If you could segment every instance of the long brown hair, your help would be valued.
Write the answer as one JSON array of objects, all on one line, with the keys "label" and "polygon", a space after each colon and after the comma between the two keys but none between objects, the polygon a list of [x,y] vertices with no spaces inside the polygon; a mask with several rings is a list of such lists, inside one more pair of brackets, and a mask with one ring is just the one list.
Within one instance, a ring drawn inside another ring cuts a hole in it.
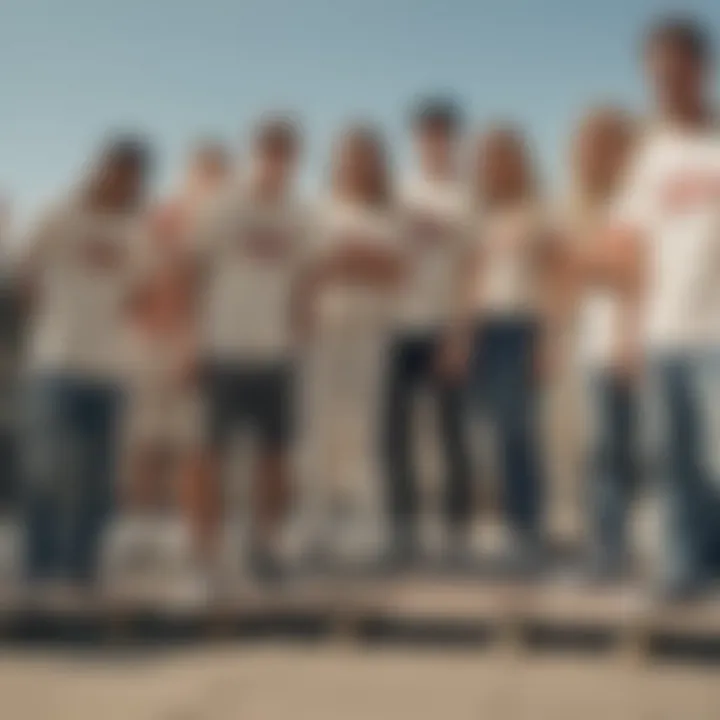
[{"label": "long brown hair", "polygon": [[531,201],[537,199],[539,194],[539,183],[528,141],[520,129],[509,123],[495,125],[479,135],[473,159],[473,193],[476,204],[481,207],[489,208],[506,201],[526,200]]},{"label": "long brown hair", "polygon": [[629,153],[634,143],[636,132],[635,122],[630,114],[618,107],[610,105],[594,107],[582,117],[572,138],[570,154],[572,192],[574,205],[590,210],[605,205],[614,193],[623,175]]},{"label": "long brown hair", "polygon": [[148,185],[152,162],[151,152],[148,144],[144,139],[134,136],[120,136],[107,141],[98,154],[82,187],[82,195],[85,202],[91,205],[98,203],[104,204],[109,202],[113,211],[139,211],[147,200]]},{"label": "long brown hair", "polygon": [[391,185],[388,152],[383,136],[375,126],[368,124],[355,124],[344,131],[337,140],[333,152],[331,174],[331,192],[334,197],[351,196],[374,207],[385,208],[391,203]]}]

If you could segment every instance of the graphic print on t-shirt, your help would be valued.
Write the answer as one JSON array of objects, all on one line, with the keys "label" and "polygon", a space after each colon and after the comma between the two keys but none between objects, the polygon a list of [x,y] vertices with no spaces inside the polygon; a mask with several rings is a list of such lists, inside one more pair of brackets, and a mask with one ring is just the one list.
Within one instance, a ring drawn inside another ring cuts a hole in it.
[{"label": "graphic print on t-shirt", "polygon": [[668,179],[661,189],[660,194],[663,206],[670,212],[674,213],[689,212],[702,205],[715,202],[720,202],[720,173],[712,172],[708,169],[703,170],[690,168]]},{"label": "graphic print on t-shirt", "polygon": [[648,136],[632,160],[626,181],[613,205],[612,222],[620,228],[630,228],[642,241],[647,250],[649,281],[643,301],[642,338],[649,352],[685,352],[690,348],[716,346],[720,340],[720,276],[720,136],[715,129],[693,131],[667,126]]}]

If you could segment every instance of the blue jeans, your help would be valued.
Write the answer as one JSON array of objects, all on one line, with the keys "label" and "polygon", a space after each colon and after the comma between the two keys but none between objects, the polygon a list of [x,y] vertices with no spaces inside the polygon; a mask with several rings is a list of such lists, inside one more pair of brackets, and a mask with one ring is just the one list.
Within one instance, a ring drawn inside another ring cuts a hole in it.
[{"label": "blue jeans", "polygon": [[589,380],[590,401],[589,405],[592,421],[593,434],[590,440],[587,496],[589,501],[591,554],[599,569],[613,573],[621,571],[627,560],[627,530],[629,510],[638,482],[639,470],[637,436],[637,392],[631,381],[621,378],[609,371],[596,371]]},{"label": "blue jeans", "polygon": [[29,381],[24,408],[26,415],[23,449],[23,466],[25,486],[26,575],[33,580],[61,577],[79,582],[90,582],[95,578],[102,535],[113,506],[116,434],[120,407],[120,391],[115,385],[58,375],[33,378]]},{"label": "blue jeans", "polygon": [[471,373],[471,401],[476,412],[485,414],[495,427],[503,476],[504,504],[509,521],[514,530],[525,535],[534,535],[540,531],[542,506],[543,472],[541,454],[539,406],[539,386],[535,360],[539,330],[537,323],[531,320],[516,319],[498,320],[485,321],[476,331],[475,347]]},{"label": "blue jeans", "polygon": [[396,532],[403,528],[413,529],[417,520],[418,502],[417,479],[413,461],[412,432],[414,402],[422,389],[429,389],[434,395],[440,435],[446,470],[444,508],[449,527],[460,530],[465,529],[471,519],[472,507],[471,468],[465,433],[464,383],[447,382],[438,376],[436,367],[439,333],[430,333],[419,336],[397,336],[390,346],[382,434],[385,465],[387,473],[386,487],[391,519]]},{"label": "blue jeans", "polygon": [[663,465],[663,486],[667,514],[665,526],[667,547],[664,557],[664,576],[671,586],[692,585],[717,576],[720,569],[720,487],[717,483],[708,451],[711,444],[717,443],[717,438],[709,438],[708,412],[717,405],[720,386],[720,359],[716,354],[699,354],[656,358],[650,364],[649,378],[653,392],[651,400],[657,401],[662,432],[659,447],[664,448]]}]

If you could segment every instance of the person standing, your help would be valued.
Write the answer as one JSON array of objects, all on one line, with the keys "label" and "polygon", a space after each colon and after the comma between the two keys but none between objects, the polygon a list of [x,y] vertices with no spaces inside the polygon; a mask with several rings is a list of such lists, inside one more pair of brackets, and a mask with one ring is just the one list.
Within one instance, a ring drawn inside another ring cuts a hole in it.
[{"label": "person standing", "polygon": [[[584,401],[579,404],[589,422],[589,431],[585,445],[587,483],[584,488],[584,505],[588,511],[588,545],[591,577],[601,581],[617,581],[629,571],[628,522],[632,500],[638,486],[639,460],[638,456],[639,390],[640,377],[615,356],[613,329],[619,304],[616,289],[594,270],[595,258],[603,252],[602,241],[606,232],[612,198],[622,177],[635,135],[635,124],[627,113],[611,106],[591,110],[582,120],[572,147],[572,170],[573,194],[563,214],[563,221],[574,252],[578,298],[577,314],[573,319],[573,368],[579,366],[585,392]],[[573,413],[573,418],[577,423],[578,413]]]},{"label": "person standing", "polygon": [[135,294],[146,278],[151,262],[142,223],[150,161],[149,149],[142,140],[130,137],[113,140],[103,149],[86,182],[77,191],[48,211],[24,243],[19,275],[29,306],[29,336],[26,379],[24,457],[25,494],[26,570],[29,581],[62,580],[89,587],[96,578],[103,532],[114,506],[117,444],[126,365],[124,332]]},{"label": "person standing", "polygon": [[524,136],[511,126],[501,125],[485,133],[478,142],[473,183],[477,213],[473,253],[466,266],[464,313],[468,336],[464,342],[470,346],[471,401],[474,411],[488,416],[496,431],[504,506],[512,537],[510,565],[513,570],[535,570],[546,540],[543,527],[545,456],[541,430],[541,398],[558,352],[558,334],[565,326],[565,312],[568,300],[565,245],[542,197]]},{"label": "person standing", "polygon": [[207,554],[206,519],[207,509],[203,504],[204,462],[201,451],[202,429],[200,404],[193,332],[195,327],[190,263],[192,256],[191,242],[196,221],[222,189],[231,170],[228,151],[218,141],[204,140],[192,149],[180,189],[175,196],[155,209],[149,218],[151,242],[158,259],[155,270],[137,305],[130,339],[134,352],[127,412],[127,438],[129,454],[130,501],[134,510],[159,506],[176,510],[179,503],[189,520],[197,554],[203,558]]},{"label": "person standing", "polygon": [[360,124],[347,127],[334,147],[329,194],[316,213],[313,248],[299,296],[310,333],[308,385],[309,444],[317,481],[327,502],[330,536],[322,539],[334,549],[348,538],[348,520],[364,520],[363,529],[370,528],[375,490],[381,473],[377,445],[377,432],[382,400],[382,380],[393,317],[392,313],[406,262],[389,177],[389,163],[383,137],[373,126]]},{"label": "person standing", "polygon": [[237,425],[248,424],[258,444],[251,489],[252,502],[249,562],[255,575],[262,580],[277,580],[283,571],[280,555],[280,533],[289,507],[291,474],[290,463],[295,431],[295,388],[297,341],[292,312],[293,289],[302,268],[307,241],[307,214],[296,194],[295,185],[300,149],[300,135],[290,119],[270,117],[261,120],[254,130],[247,177],[231,182],[200,216],[192,240],[197,310],[202,391],[208,414],[208,441],[209,463],[205,490],[216,499],[205,504],[212,512],[206,516],[208,547],[216,545],[221,509],[217,493],[221,468]]},{"label": "person standing", "polygon": [[421,102],[414,112],[411,125],[420,170],[401,187],[399,202],[402,217],[404,250],[409,262],[398,303],[398,311],[389,352],[383,433],[386,481],[394,557],[400,564],[410,562],[417,553],[419,501],[413,428],[417,400],[423,390],[429,390],[435,400],[445,472],[443,511],[450,539],[449,551],[460,555],[466,548],[472,515],[471,470],[465,428],[463,375],[447,358],[445,352],[453,318],[454,282],[467,245],[469,220],[468,196],[459,169],[462,113],[454,102],[431,98]]},{"label": "person standing", "polygon": [[666,453],[662,463],[667,511],[666,526],[667,548],[663,556],[662,589],[669,599],[682,599],[697,592],[717,570],[720,517],[719,488],[714,482],[706,441],[711,400],[717,394],[720,328],[720,126],[712,104],[713,46],[704,28],[692,19],[670,18],[653,25],[644,43],[644,60],[657,114],[632,158],[627,178],[615,200],[605,262],[623,289],[623,308],[617,327],[618,356],[628,371],[644,366],[653,407],[663,435],[658,445]]}]

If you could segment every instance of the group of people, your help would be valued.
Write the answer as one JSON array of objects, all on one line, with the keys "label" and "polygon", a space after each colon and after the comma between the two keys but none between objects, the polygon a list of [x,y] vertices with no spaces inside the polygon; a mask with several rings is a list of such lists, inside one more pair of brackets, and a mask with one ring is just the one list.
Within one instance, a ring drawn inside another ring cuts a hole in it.
[{"label": "group of people", "polygon": [[[657,104],[655,117],[640,124],[619,108],[593,109],[581,123],[572,147],[572,194],[561,204],[546,195],[523,131],[503,123],[469,139],[461,106],[447,100],[426,97],[413,110],[410,127],[418,168],[407,182],[394,183],[383,133],[371,124],[353,124],[338,134],[321,202],[303,202],[296,184],[303,149],[300,129],[287,117],[264,116],[254,128],[240,169],[220,143],[202,142],[192,153],[183,186],[174,199],[156,209],[149,204],[150,151],[137,137],[115,139],[105,147],[84,182],[45,214],[21,244],[15,271],[26,315],[27,355],[23,375],[23,482],[28,578],[34,581],[60,577],[84,583],[95,579],[103,531],[116,508],[181,508],[192,531],[199,565],[210,565],[218,551],[223,509],[221,478],[235,430],[244,425],[254,438],[249,560],[260,577],[275,578],[284,570],[278,545],[301,474],[321,490],[323,513],[378,496],[390,529],[386,561],[394,570],[412,565],[419,553],[420,498],[414,424],[417,397],[429,391],[435,407],[445,473],[443,510],[453,554],[466,548],[473,520],[475,475],[467,426],[480,415],[494,428],[504,513],[512,541],[512,562],[519,571],[538,567],[547,544],[547,457],[542,398],[571,372],[586,381],[583,406],[591,428],[575,478],[588,489],[588,570],[604,582],[621,579],[633,564],[628,523],[640,471],[639,438],[648,415],[639,409],[647,386],[665,435],[657,445],[668,458],[658,466],[667,507],[664,588],[674,596],[696,591],[720,568],[720,494],[701,443],[706,427],[699,382],[717,374],[716,352],[720,349],[720,126],[711,109],[712,46],[701,26],[672,19],[653,27],[643,47],[649,81]],[[572,438],[579,413],[565,407],[566,439]]]}]

